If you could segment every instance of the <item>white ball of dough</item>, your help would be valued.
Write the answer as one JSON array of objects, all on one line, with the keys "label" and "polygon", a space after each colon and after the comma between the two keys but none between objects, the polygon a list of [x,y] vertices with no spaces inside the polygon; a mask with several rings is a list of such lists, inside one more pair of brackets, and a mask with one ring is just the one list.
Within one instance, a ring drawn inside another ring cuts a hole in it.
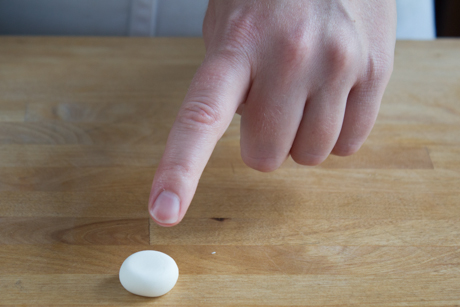
[{"label": "white ball of dough", "polygon": [[134,253],[125,260],[122,265],[119,272],[119,278],[122,285],[127,291],[140,296],[153,297],[162,296],[171,290],[175,285],[178,279],[179,273],[178,267],[175,261],[170,256],[158,251],[149,250],[145,250]]}]

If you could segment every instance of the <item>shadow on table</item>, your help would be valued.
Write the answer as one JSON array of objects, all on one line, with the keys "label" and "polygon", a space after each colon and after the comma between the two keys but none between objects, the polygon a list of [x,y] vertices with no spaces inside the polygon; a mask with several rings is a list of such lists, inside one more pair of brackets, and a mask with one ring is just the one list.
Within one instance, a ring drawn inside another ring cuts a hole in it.
[{"label": "shadow on table", "polygon": [[[157,303],[163,299],[163,297],[156,298],[152,298],[144,297],[132,294],[125,290],[120,283],[118,275],[109,275],[101,281],[94,290],[93,296],[97,299],[98,302],[109,303],[129,303],[136,304]],[[87,278],[91,278],[90,276]]]}]

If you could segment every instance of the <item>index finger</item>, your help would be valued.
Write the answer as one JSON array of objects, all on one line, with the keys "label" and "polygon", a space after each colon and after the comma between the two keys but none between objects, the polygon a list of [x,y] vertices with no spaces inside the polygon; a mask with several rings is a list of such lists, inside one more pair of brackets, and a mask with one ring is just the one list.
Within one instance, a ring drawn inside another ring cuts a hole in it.
[{"label": "index finger", "polygon": [[196,73],[168,137],[165,150],[154,177],[149,200],[149,211],[152,218],[161,226],[172,226],[180,222],[189,207],[197,187],[198,182],[216,144],[229,125],[239,105],[243,102],[249,85],[250,71],[248,66],[221,56],[206,58]]}]

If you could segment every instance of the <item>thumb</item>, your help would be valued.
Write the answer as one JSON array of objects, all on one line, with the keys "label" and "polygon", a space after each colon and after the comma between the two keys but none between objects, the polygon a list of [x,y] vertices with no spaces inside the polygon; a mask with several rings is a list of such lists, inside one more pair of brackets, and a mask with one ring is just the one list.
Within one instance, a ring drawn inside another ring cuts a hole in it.
[{"label": "thumb", "polygon": [[152,219],[162,226],[172,226],[178,224],[184,216],[192,200],[202,173],[217,142],[221,137],[229,125],[238,106],[243,102],[249,85],[250,71],[249,65],[240,64],[223,57],[207,57],[196,73],[168,137],[165,150],[154,177],[149,199],[149,211]]}]

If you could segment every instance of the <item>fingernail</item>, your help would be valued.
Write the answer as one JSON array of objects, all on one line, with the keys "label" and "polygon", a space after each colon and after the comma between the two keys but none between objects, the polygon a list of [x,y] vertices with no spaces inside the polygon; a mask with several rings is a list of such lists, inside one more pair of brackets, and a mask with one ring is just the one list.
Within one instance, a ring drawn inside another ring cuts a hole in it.
[{"label": "fingernail", "polygon": [[176,223],[179,218],[180,204],[180,200],[178,196],[174,193],[167,191],[163,191],[157,198],[154,204],[150,210],[151,214],[155,220],[161,223],[168,224]]}]

